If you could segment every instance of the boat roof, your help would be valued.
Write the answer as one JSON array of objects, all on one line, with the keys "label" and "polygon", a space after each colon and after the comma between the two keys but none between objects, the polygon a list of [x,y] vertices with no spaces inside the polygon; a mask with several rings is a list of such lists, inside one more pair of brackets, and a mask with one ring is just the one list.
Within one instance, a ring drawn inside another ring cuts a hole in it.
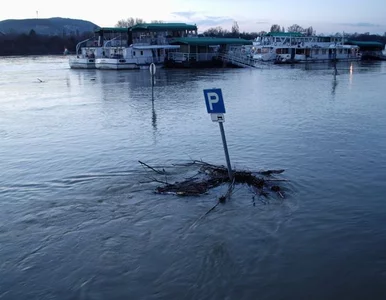
[{"label": "boat roof", "polygon": [[358,41],[350,40],[346,42],[346,44],[355,45],[364,48],[376,48],[378,47],[383,48],[384,46],[384,44],[376,41]]},{"label": "boat roof", "polygon": [[197,26],[184,23],[145,23],[141,24],[138,24],[131,27],[131,31],[141,31],[145,30],[150,31],[155,31],[176,30],[197,30]]},{"label": "boat roof", "polygon": [[224,38],[202,37],[186,37],[184,38],[176,38],[174,39],[169,43],[174,44],[197,45],[197,46],[224,45],[252,45],[252,41],[247,40],[243,39],[233,38]]},{"label": "boat roof", "polygon": [[95,30],[95,33],[126,33],[128,32],[130,28],[124,27],[102,27]]},{"label": "boat roof", "polygon": [[268,36],[285,37],[303,37],[304,35],[302,33],[298,32],[270,32],[268,33],[267,33],[263,36]]},{"label": "boat roof", "polygon": [[142,50],[149,49],[178,49],[181,47],[178,45],[142,45],[136,46],[138,45],[133,45],[133,48],[136,49]]}]

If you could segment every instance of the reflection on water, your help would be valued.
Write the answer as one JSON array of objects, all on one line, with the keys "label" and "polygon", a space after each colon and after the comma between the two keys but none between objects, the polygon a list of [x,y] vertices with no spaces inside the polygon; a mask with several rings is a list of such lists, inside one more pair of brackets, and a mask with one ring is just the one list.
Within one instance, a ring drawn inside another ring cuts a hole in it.
[{"label": "reflection on water", "polygon": [[154,101],[152,101],[152,125],[154,129],[155,132],[157,129],[157,117],[156,112],[154,106]]},{"label": "reflection on water", "polygon": [[[383,299],[385,294],[386,236],[384,228],[386,160],[386,129],[384,91],[386,64],[381,62],[294,65],[259,69],[156,70],[155,100],[151,102],[151,84],[149,71],[125,71],[69,70],[66,59],[54,57],[0,58],[0,170],[0,299],[289,299]],[[199,218],[213,206],[227,187],[220,187],[199,198],[182,198],[154,194],[154,175],[139,167],[138,160],[167,169],[168,174],[159,181],[171,182],[193,176],[191,169],[172,166],[176,162],[200,159],[213,163],[225,164],[218,128],[206,113],[202,89],[222,87],[227,109],[226,124],[227,142],[234,167],[252,170],[283,168],[287,199],[269,199],[253,202],[251,190],[238,186],[231,200],[204,218]]]},{"label": "reflection on water", "polygon": [[335,96],[336,92],[336,88],[338,84],[337,76],[338,75],[334,74],[332,82],[332,88],[331,92],[332,96]]},{"label": "reflection on water", "polygon": [[331,92],[333,96],[335,96],[336,90],[337,84],[338,86],[337,75],[339,74],[338,72],[337,65],[335,62],[334,66],[333,77],[332,88],[332,92]]},{"label": "reflection on water", "polygon": [[351,64],[350,66],[349,81],[349,85],[351,89],[353,82],[353,64]]}]

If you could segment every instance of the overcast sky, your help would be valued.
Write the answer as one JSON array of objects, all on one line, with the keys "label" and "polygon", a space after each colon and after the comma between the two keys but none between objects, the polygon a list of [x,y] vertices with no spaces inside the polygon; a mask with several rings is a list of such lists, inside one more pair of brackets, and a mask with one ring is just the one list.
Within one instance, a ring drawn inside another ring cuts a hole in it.
[{"label": "overcast sky", "polygon": [[295,23],[305,27],[313,26],[317,32],[326,34],[345,31],[350,33],[361,32],[382,33],[386,32],[386,0],[325,0],[321,1],[307,0],[217,0],[157,0],[137,1],[133,0],[93,1],[66,0],[62,1],[32,0],[34,1],[21,0],[23,1],[9,1],[0,9],[0,20],[9,19],[35,18],[37,10],[39,18],[64,17],[82,19],[91,21],[100,26],[114,26],[118,20],[130,17],[137,17],[145,19],[146,21],[159,20],[197,24],[200,32],[210,27],[219,26],[230,29],[234,21],[238,22],[241,31],[268,31],[271,25],[276,23],[286,28]]}]

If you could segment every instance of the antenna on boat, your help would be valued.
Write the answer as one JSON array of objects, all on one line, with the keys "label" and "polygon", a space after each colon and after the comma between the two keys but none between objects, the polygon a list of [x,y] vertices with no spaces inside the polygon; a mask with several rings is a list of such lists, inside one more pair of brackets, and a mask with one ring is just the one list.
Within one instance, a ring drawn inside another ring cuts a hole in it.
[{"label": "antenna on boat", "polygon": [[36,17],[38,20],[38,11],[36,11]]}]

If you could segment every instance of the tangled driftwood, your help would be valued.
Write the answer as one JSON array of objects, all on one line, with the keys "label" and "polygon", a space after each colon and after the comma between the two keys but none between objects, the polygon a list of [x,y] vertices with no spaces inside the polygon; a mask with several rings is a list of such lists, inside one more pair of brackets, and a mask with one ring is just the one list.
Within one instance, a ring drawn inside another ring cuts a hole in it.
[{"label": "tangled driftwood", "polygon": [[[198,166],[198,171],[197,175],[180,182],[169,183],[166,181],[161,181],[153,178],[153,180],[162,184],[162,186],[157,187],[155,192],[161,194],[172,194],[182,196],[198,196],[206,193],[211,189],[225,183],[230,183],[227,193],[219,198],[219,202],[225,201],[229,196],[235,184],[245,184],[252,188],[255,194],[267,197],[271,193],[275,193],[280,197],[284,199],[285,195],[278,183],[285,180],[274,178],[273,175],[283,173],[285,170],[270,170],[255,172],[240,170],[233,170],[233,180],[231,183],[228,174],[227,167],[219,166],[200,161],[195,160],[185,164],[179,164],[178,166]],[[167,174],[164,169],[158,170],[140,161],[138,162],[155,173],[161,175],[166,176]]]}]

